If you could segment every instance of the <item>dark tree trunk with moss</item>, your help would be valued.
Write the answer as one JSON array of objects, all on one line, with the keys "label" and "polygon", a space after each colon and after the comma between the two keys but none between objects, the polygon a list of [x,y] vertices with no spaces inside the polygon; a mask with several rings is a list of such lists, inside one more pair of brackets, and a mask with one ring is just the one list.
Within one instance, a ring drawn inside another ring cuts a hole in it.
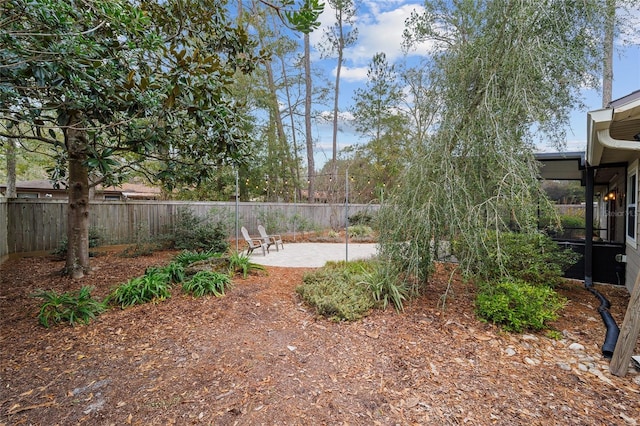
[{"label": "dark tree trunk with moss", "polygon": [[82,278],[90,269],[88,248],[89,232],[89,187],[88,170],[86,165],[87,153],[87,137],[86,130],[81,127],[81,112],[75,111],[70,115],[69,126],[65,132],[65,142],[67,149],[69,161],[68,194],[67,253],[65,270],[74,279]]}]

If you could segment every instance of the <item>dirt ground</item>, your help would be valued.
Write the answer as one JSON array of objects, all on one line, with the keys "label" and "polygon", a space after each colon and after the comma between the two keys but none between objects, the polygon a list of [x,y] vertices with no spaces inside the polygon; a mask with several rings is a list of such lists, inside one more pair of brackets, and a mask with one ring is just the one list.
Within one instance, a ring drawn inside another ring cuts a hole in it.
[{"label": "dirt ground", "polygon": [[[476,320],[473,309],[473,287],[455,280],[444,311],[439,303],[447,285],[448,272],[444,269],[431,281],[429,294],[408,304],[404,312],[376,311],[359,323],[334,323],[318,317],[294,293],[306,269],[268,267],[267,272],[236,280],[225,297],[195,299],[176,290],[171,298],[163,302],[124,309],[111,309],[87,326],[57,326],[46,330],[36,322],[39,300],[29,296],[37,289],[76,290],[83,284],[95,285],[94,296],[104,297],[112,287],[144,272],[147,266],[166,264],[175,253],[161,252],[149,257],[125,258],[111,252],[92,259],[94,271],[82,284],[59,276],[63,263],[50,257],[12,258],[0,266],[0,425],[175,425],[198,424],[229,425],[463,425],[634,425],[640,423],[640,374],[632,368],[624,379],[608,374],[608,362],[599,353],[605,331],[596,309],[598,301],[578,283],[568,282],[559,289],[571,301],[553,327],[564,335],[562,340],[549,339],[544,333],[510,334]],[[613,317],[621,324],[628,301],[626,289],[604,285],[599,289],[611,300]]]}]

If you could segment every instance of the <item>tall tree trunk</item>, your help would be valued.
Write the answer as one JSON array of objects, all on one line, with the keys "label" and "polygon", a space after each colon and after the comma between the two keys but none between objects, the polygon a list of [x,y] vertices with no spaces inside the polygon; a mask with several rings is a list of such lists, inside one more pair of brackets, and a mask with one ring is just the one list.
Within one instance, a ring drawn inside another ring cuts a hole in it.
[{"label": "tall tree trunk", "polygon": [[[294,191],[298,191],[298,199],[299,197],[299,187],[298,183],[300,182],[300,166],[299,150],[296,135],[296,125],[294,117],[294,107],[292,101],[288,76],[286,69],[286,64],[282,55],[280,58],[281,62],[284,84],[288,105],[292,139],[293,161],[295,165],[292,172],[293,184]],[[286,202],[290,201],[287,194]]]},{"label": "tall tree trunk", "polygon": [[342,24],[340,20],[340,36],[338,50],[338,56],[336,73],[334,97],[333,123],[332,136],[332,152],[331,175],[329,190],[329,194],[334,194],[335,198],[331,200],[336,203],[339,196],[338,186],[337,144],[339,103],[339,93],[341,69],[343,60],[344,40],[342,36]]},{"label": "tall tree trunk", "polygon": [[6,141],[6,158],[7,180],[7,185],[5,194],[6,198],[17,198],[16,183],[16,153],[15,140],[12,138],[7,138]]},{"label": "tall tree trunk", "polygon": [[68,203],[67,246],[66,272],[74,279],[82,278],[90,269],[89,261],[89,185],[88,170],[85,163],[87,158],[86,152],[88,142],[86,130],[81,127],[81,115],[80,111],[75,111],[70,115],[69,126],[65,132],[65,142],[69,159]]},{"label": "tall tree trunk", "polygon": [[616,1],[614,0],[606,0],[605,13],[604,43],[603,80],[602,107],[606,108],[612,100],[613,62],[613,51],[615,19]]},{"label": "tall tree trunk", "polygon": [[[272,98],[272,105],[276,127],[277,143],[280,148],[276,151],[280,152],[279,159],[279,163],[288,169],[288,174],[293,177],[297,174],[295,170],[297,168],[293,161],[287,140],[282,119],[282,115],[280,111],[275,82],[271,62],[267,61],[265,65],[267,73],[268,83],[269,90]],[[278,176],[282,176],[281,172]],[[287,83],[285,80],[285,86]]]},{"label": "tall tree trunk", "polygon": [[310,50],[310,42],[309,33],[304,33],[304,61],[305,83],[305,132],[307,153],[308,183],[308,202],[312,203],[315,202],[315,164],[313,148],[313,143],[311,121],[311,104],[312,88],[311,73]]},{"label": "tall tree trunk", "polygon": [[334,97],[333,125],[332,142],[332,160],[334,173],[337,173],[336,167],[337,155],[337,143],[338,123],[339,101],[339,93],[341,69],[343,61],[344,42],[342,16],[342,11],[340,8],[338,12],[340,17],[338,21],[339,27],[339,37],[337,51],[338,56],[336,73]]}]

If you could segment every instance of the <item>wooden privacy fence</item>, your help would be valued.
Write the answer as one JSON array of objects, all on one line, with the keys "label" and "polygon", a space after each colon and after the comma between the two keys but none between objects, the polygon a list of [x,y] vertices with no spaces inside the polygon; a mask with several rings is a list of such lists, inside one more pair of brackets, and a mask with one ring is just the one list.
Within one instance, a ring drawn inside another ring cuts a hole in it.
[{"label": "wooden privacy fence", "polygon": [[[235,237],[236,202],[131,201],[92,201],[90,208],[90,226],[101,238],[101,245],[125,244],[136,242],[137,238],[153,237],[169,233],[174,229],[181,209],[188,209],[197,216],[227,225],[230,237]],[[3,239],[7,254],[54,250],[66,236],[67,222],[67,200],[12,199],[0,201],[0,260],[3,256]],[[238,226],[245,226],[251,234],[257,234],[257,226],[262,223],[270,233],[297,233],[334,227],[345,227],[345,204],[303,204],[242,202],[238,204]],[[349,204],[349,216],[362,212],[375,213],[380,205]]]},{"label": "wooden privacy fence", "polygon": [[0,263],[6,258],[9,253],[8,248],[8,242],[7,209],[7,204],[6,199],[0,197]]}]

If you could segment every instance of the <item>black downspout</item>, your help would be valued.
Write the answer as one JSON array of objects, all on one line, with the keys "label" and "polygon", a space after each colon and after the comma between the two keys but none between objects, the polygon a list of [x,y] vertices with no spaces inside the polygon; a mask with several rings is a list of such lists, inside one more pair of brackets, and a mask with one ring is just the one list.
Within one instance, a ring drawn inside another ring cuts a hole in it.
[{"label": "black downspout", "polygon": [[585,217],[585,252],[584,256],[585,266],[585,277],[584,282],[585,288],[597,297],[601,304],[597,309],[605,325],[606,329],[605,340],[602,347],[602,353],[605,358],[611,358],[615,349],[619,333],[619,329],[609,310],[610,306],[610,302],[600,293],[593,287],[593,215],[594,181],[594,169],[587,164],[586,169]]}]

